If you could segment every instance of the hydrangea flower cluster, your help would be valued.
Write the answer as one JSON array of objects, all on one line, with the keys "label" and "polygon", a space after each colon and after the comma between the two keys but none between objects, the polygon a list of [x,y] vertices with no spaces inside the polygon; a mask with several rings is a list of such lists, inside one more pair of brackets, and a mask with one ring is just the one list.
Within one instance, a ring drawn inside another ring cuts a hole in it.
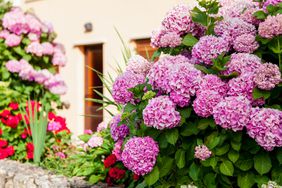
[{"label": "hydrangea flower cluster", "polygon": [[146,76],[148,73],[152,65],[152,63],[147,60],[143,57],[139,55],[134,55],[136,56],[132,56],[128,61],[126,71],[132,72],[136,74],[140,74]]},{"label": "hydrangea flower cluster", "polygon": [[171,9],[166,15],[162,22],[162,25],[160,29],[155,30],[152,32],[151,41],[151,45],[156,48],[157,47],[176,47],[180,45],[182,41],[182,37],[181,36],[186,33],[190,33],[195,36],[200,36],[204,34],[205,28],[193,22],[189,12],[190,11],[189,7],[183,4],[179,4]]},{"label": "hydrangea flower cluster", "polygon": [[54,75],[51,73],[46,69],[38,70],[38,71],[33,68],[26,60],[23,59],[19,61],[15,60],[11,60],[6,63],[6,67],[10,72],[14,73],[18,73],[20,78],[24,80],[33,81],[34,81],[45,86],[50,92],[56,94],[61,95],[65,94],[67,90],[67,86],[62,78],[59,74]]},{"label": "hydrangea flower cluster", "polygon": [[244,34],[242,35],[237,37],[234,42],[233,47],[237,52],[252,53],[256,50],[259,46],[258,42],[256,40],[255,35],[248,34]]},{"label": "hydrangea flower cluster", "polygon": [[123,124],[121,125],[117,125],[120,123],[121,119],[121,115],[115,115],[110,124],[111,134],[112,137],[114,141],[123,140],[129,133],[129,127],[128,129],[127,125]]},{"label": "hydrangea flower cluster", "polygon": [[192,52],[192,56],[196,59],[197,59],[199,63],[203,63],[202,62],[208,65],[212,65],[212,59],[216,58],[221,54],[224,52],[227,52],[229,49],[229,43],[223,38],[217,37],[210,35],[206,36],[204,36],[200,38],[199,42],[193,47]]},{"label": "hydrangea flower cluster", "polygon": [[157,158],[159,152],[159,148],[157,143],[150,137],[145,137],[143,138],[139,137],[135,137],[130,139],[129,139],[125,145],[124,144],[124,149],[122,153],[122,161],[125,167],[132,171],[136,174],[138,175],[142,175],[142,176],[152,171],[153,168],[156,162],[156,158]]},{"label": "hydrangea flower cluster", "polygon": [[267,6],[270,5],[276,5],[282,2],[282,0],[266,0],[263,5],[263,9],[266,10]]},{"label": "hydrangea flower cluster", "polygon": [[176,127],[179,123],[181,118],[179,112],[176,111],[176,105],[166,96],[160,96],[150,100],[148,105],[147,106],[143,111],[143,117],[145,125],[149,127],[153,127],[160,130],[167,128],[171,128]]},{"label": "hydrangea flower cluster", "polygon": [[281,21],[282,17],[282,14],[276,14],[278,15],[274,16],[269,15],[264,22],[260,23],[259,26],[258,31],[259,35],[265,38],[271,39],[272,38],[275,36],[281,35],[282,33],[282,25]]},{"label": "hydrangea flower cluster", "polygon": [[254,77],[254,81],[257,87],[264,90],[270,90],[272,89],[282,81],[281,77],[281,73],[278,66],[274,64],[270,63],[264,63],[266,64],[262,64],[256,71],[256,73]]},{"label": "hydrangea flower cluster", "polygon": [[263,147],[267,150],[271,151],[275,147],[281,147],[282,145],[282,136],[281,132],[282,124],[282,112],[279,110],[267,108],[263,108],[259,109],[253,109],[251,115],[250,120],[247,126],[247,131],[250,137],[254,138],[257,142],[257,143]]},{"label": "hydrangea flower cluster", "polygon": [[213,154],[212,153],[206,145],[199,145],[195,147],[195,155],[194,153],[195,158],[197,158],[201,160],[205,160],[209,158],[211,158],[209,157]]},{"label": "hydrangea flower cluster", "polygon": [[251,105],[249,100],[242,96],[237,96],[239,97],[227,97],[225,98],[216,105],[213,111],[213,116],[215,121],[217,125],[219,125],[225,129],[231,129],[236,132],[242,130],[246,125],[249,121],[249,117],[251,112]]},{"label": "hydrangea flower cluster", "polygon": [[128,90],[129,89],[134,87],[139,84],[141,84],[145,82],[145,78],[144,75],[138,74],[133,73],[128,71],[119,76],[115,81],[113,85],[112,94],[115,101],[120,104],[125,104],[129,102],[134,102],[133,96],[134,97],[133,93]]}]

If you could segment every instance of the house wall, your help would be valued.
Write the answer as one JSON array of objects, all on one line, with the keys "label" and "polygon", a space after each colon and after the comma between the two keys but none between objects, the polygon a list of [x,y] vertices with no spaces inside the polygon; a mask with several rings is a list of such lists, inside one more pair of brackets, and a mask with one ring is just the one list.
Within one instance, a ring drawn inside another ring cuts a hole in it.
[{"label": "house wall", "polygon": [[[15,0],[17,5],[21,5],[24,9],[34,11],[41,19],[52,23],[58,35],[57,42],[65,44],[68,59],[68,63],[64,69],[63,67],[60,71],[65,79],[69,89],[67,94],[62,99],[71,103],[70,110],[59,112],[67,118],[67,123],[71,130],[77,135],[82,133],[84,129],[84,56],[78,46],[86,44],[91,44],[104,43],[104,52],[103,56],[104,60],[104,73],[109,73],[114,76],[116,76],[113,69],[116,62],[122,62],[121,50],[122,46],[120,41],[114,29],[115,26],[123,37],[126,43],[133,39],[149,37],[153,29],[159,27],[162,19],[167,11],[173,6],[179,3],[184,2],[192,6],[195,0],[102,0],[36,0]],[[84,24],[90,21],[93,25],[93,32],[89,33],[84,33]],[[110,117],[108,113],[104,113],[104,120],[109,121]]]}]

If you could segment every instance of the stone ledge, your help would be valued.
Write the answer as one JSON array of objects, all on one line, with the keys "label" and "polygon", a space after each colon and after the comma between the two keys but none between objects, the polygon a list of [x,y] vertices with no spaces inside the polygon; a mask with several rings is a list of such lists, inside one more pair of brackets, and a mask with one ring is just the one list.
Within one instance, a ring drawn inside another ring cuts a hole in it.
[{"label": "stone ledge", "polygon": [[91,186],[81,179],[77,178],[67,178],[63,176],[57,175],[49,171],[45,170],[41,168],[28,163],[23,164],[15,161],[7,160],[0,160],[0,188],[90,188],[107,187],[105,186]]}]

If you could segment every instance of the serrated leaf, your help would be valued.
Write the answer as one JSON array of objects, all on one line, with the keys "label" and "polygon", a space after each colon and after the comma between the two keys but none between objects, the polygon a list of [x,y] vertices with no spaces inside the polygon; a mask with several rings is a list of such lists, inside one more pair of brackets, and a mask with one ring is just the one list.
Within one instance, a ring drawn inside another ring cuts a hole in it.
[{"label": "serrated leaf", "polygon": [[182,41],[182,44],[186,45],[184,46],[193,47],[198,41],[198,39],[191,34],[187,34],[187,36],[186,34]]},{"label": "serrated leaf", "polygon": [[224,160],[220,165],[219,168],[221,173],[227,176],[233,176],[234,170],[233,164],[228,160]]}]

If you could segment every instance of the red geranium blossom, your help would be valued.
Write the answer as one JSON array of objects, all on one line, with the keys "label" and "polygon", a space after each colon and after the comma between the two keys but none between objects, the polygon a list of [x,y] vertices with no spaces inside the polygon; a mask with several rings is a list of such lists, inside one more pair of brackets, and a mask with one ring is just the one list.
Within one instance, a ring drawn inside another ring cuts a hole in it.
[{"label": "red geranium blossom", "polygon": [[0,136],[2,136],[3,132],[3,131],[0,127]]},{"label": "red geranium blossom", "polygon": [[16,128],[18,125],[20,121],[19,117],[17,116],[10,115],[8,118],[4,118],[2,119],[2,123],[12,128]]},{"label": "red geranium blossom", "polygon": [[8,118],[11,114],[12,113],[8,110],[4,110],[0,113],[0,117],[3,118]]},{"label": "red geranium blossom", "polygon": [[9,156],[6,149],[1,149],[0,147],[0,159],[4,159],[8,157]]},{"label": "red geranium blossom", "polygon": [[114,163],[115,164],[117,159],[115,155],[113,154],[109,155],[104,161],[104,166],[107,168],[111,167]]},{"label": "red geranium blossom", "polygon": [[12,146],[8,146],[6,149],[6,151],[9,156],[13,156],[15,152],[14,147]]},{"label": "red geranium blossom", "polygon": [[9,143],[5,140],[4,139],[0,139],[0,148],[3,148],[7,146],[8,144]]},{"label": "red geranium blossom", "polygon": [[138,175],[134,173],[133,176],[133,180],[137,181],[139,179],[139,175]]},{"label": "red geranium blossom", "polygon": [[118,167],[114,167],[110,169],[109,172],[109,176],[115,180],[118,180],[124,178],[126,171],[122,169],[116,168]]},{"label": "red geranium blossom", "polygon": [[18,103],[13,102],[9,104],[9,108],[11,108],[13,110],[18,110],[19,108],[19,107]]},{"label": "red geranium blossom", "polygon": [[33,159],[34,146],[32,142],[31,144],[30,142],[26,144],[27,156],[28,159]]}]

